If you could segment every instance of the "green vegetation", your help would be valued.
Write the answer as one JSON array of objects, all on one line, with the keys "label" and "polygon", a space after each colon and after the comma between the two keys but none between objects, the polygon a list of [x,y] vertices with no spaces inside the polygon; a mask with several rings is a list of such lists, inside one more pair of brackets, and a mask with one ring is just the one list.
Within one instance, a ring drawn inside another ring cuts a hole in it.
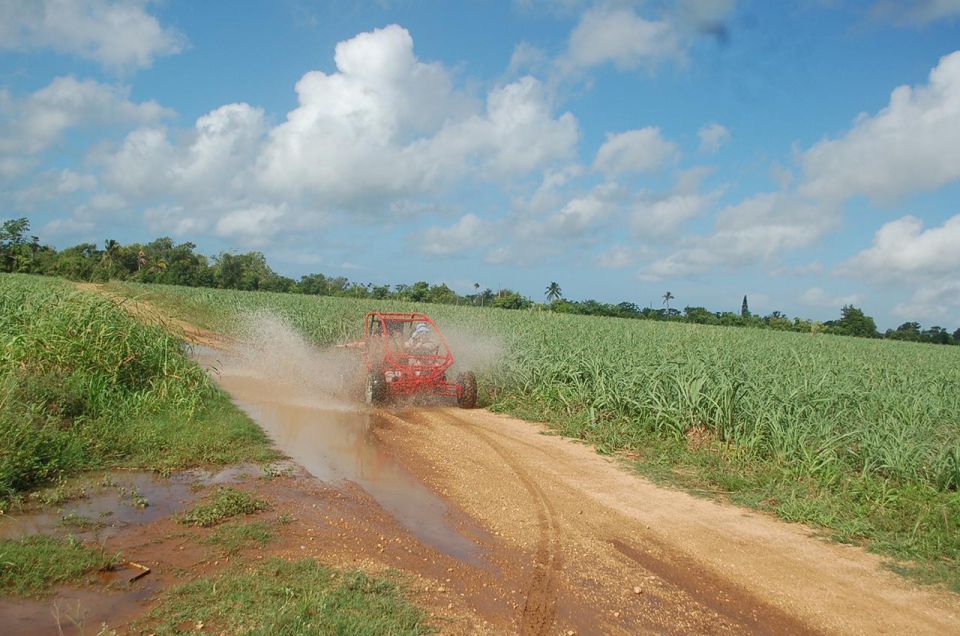
[{"label": "green vegetation", "polygon": [[372,578],[359,571],[342,572],[324,567],[311,560],[288,562],[274,557],[250,569],[236,567],[217,577],[199,579],[163,594],[159,602],[140,623],[142,629],[161,636],[195,631],[202,625],[215,632],[261,634],[280,636],[306,634],[349,634],[355,636],[389,634],[398,636],[427,634],[433,631],[425,625],[423,613],[403,598],[396,584],[388,580]]},{"label": "green vegetation", "polygon": [[209,536],[202,539],[201,543],[217,546],[225,555],[233,555],[245,548],[252,547],[263,547],[272,540],[274,536],[270,526],[266,523],[260,522],[251,522],[246,524],[234,523],[225,524],[216,528]]},{"label": "green vegetation", "polygon": [[106,525],[104,522],[93,519],[87,516],[81,515],[72,512],[61,516],[61,525],[68,527],[72,527],[81,530],[87,530],[99,528]]},{"label": "green vegetation", "polygon": [[205,527],[214,526],[229,518],[241,515],[251,514],[269,508],[266,502],[244,491],[228,487],[220,487],[209,497],[204,502],[197,505],[191,510],[178,515],[177,519],[181,524]]},{"label": "green vegetation", "polygon": [[42,594],[54,586],[75,580],[91,572],[109,567],[117,562],[117,557],[108,555],[100,548],[87,547],[72,537],[64,539],[36,535],[14,540],[0,540],[0,595],[33,596]]},{"label": "green vegetation", "polygon": [[[727,494],[736,501],[776,512],[784,518],[827,527],[840,539],[866,544],[876,551],[915,561],[920,568],[960,587],[960,359],[960,349],[878,340],[642,321],[578,317],[543,311],[490,311],[472,307],[435,306],[428,310],[444,329],[502,343],[503,356],[479,372],[483,400],[494,409],[549,423],[561,433],[595,443],[600,451],[630,453],[644,472],[691,488]],[[113,290],[144,298],[190,321],[198,318],[210,327],[230,332],[245,311],[271,309],[319,345],[358,338],[363,314],[370,309],[423,310],[415,304],[138,285],[116,285]]]},{"label": "green vegetation", "polygon": [[185,357],[179,340],[158,326],[144,326],[113,301],[77,290],[64,281],[19,275],[0,275],[0,436],[0,511],[22,492],[80,471],[114,466],[166,471],[202,464],[274,458],[266,437],[213,386],[202,370]]},{"label": "green vegetation", "polygon": [[804,333],[819,332],[871,338],[885,337],[936,344],[960,344],[960,328],[951,333],[939,325],[923,330],[918,323],[906,323],[881,335],[872,319],[856,307],[843,306],[840,319],[822,323],[797,317],[792,320],[777,310],[763,317],[751,315],[745,295],[739,313],[728,311],[710,311],[703,307],[688,305],[681,311],[669,305],[676,297],[668,290],[663,296],[662,307],[640,307],[629,300],[613,305],[592,300],[574,301],[563,299],[561,285],[552,281],[545,290],[546,305],[538,305],[514,290],[502,289],[495,293],[474,283],[474,294],[460,295],[444,284],[431,285],[426,282],[390,285],[353,282],[344,277],[329,277],[319,273],[304,275],[297,281],[273,272],[262,253],[222,253],[212,259],[196,252],[194,243],[176,244],[166,236],[145,244],[122,245],[113,239],[105,240],[102,251],[94,244],[86,243],[58,251],[40,243],[37,237],[28,238],[29,219],[19,218],[4,222],[0,228],[0,271],[54,275],[76,280],[105,282],[112,280],[253,291],[265,291],[337,297],[464,305],[506,309],[526,309],[537,306],[561,313],[769,329]]}]

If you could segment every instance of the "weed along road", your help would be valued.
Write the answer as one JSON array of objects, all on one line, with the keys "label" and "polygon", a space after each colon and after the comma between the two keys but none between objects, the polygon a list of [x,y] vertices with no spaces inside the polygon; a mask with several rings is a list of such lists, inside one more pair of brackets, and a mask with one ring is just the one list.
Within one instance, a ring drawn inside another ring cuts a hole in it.
[{"label": "weed along road", "polygon": [[[657,486],[630,473],[584,444],[549,434],[539,425],[488,412],[440,406],[372,409],[325,394],[303,376],[310,353],[286,351],[275,343],[246,352],[238,343],[228,351],[197,347],[195,356],[244,411],[260,424],[280,449],[326,485],[339,485],[343,496],[325,502],[326,513],[338,522],[310,528],[314,539],[362,564],[399,569],[417,577],[417,588],[442,633],[601,634],[673,633],[756,634],[960,634],[960,604],[954,595],[910,582],[883,568],[881,559],[858,548],[817,539],[809,528]],[[316,375],[330,362],[317,362]]]}]

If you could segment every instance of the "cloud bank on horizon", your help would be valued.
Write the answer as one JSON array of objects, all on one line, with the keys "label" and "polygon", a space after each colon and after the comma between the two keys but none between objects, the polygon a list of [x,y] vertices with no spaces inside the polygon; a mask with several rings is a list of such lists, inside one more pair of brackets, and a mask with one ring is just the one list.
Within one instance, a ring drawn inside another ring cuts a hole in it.
[{"label": "cloud bank on horizon", "polygon": [[[790,34],[757,35],[748,25],[778,18],[746,0],[687,0],[677,3],[609,2],[517,0],[512,9],[518,32],[499,37],[500,70],[471,74],[470,59],[420,53],[401,9],[371,3],[364,27],[330,45],[332,58],[296,61],[299,78],[290,88],[291,108],[277,112],[246,77],[229,91],[243,99],[224,103],[193,103],[190,86],[155,79],[179,58],[204,59],[206,30],[190,28],[189,12],[140,0],[0,0],[0,56],[20,66],[16,73],[0,74],[0,195],[5,217],[27,215],[42,238],[62,245],[128,231],[132,241],[165,234],[218,249],[260,249],[295,274],[349,260],[391,283],[425,276],[465,289],[480,279],[537,294],[546,275],[582,297],[640,300],[662,288],[681,288],[689,303],[711,306],[750,291],[773,311],[830,316],[846,303],[864,304],[885,323],[910,319],[960,326],[960,59],[947,43],[957,35],[960,1],[876,2],[862,12],[825,7],[785,10],[826,39],[848,37],[852,28],[926,43],[906,51],[920,77],[878,72],[860,92],[856,79],[839,84],[857,109],[821,119],[819,129],[788,106],[774,139],[753,133],[778,99],[749,86],[724,104],[724,89],[763,72],[756,57],[741,57]],[[803,56],[794,56],[773,74],[803,72]],[[825,86],[814,98],[830,104],[832,89]],[[455,50],[457,34],[444,33]],[[237,70],[246,63],[238,48]]]}]

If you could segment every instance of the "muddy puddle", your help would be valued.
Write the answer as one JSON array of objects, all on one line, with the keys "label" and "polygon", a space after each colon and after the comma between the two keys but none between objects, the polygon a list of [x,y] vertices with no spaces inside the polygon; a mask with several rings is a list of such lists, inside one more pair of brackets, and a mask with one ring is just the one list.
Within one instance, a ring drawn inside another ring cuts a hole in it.
[{"label": "muddy puddle", "polygon": [[[9,539],[40,534],[58,536],[70,535],[89,543],[103,544],[133,526],[141,526],[177,513],[189,507],[202,496],[204,487],[241,482],[249,476],[263,474],[259,465],[232,466],[213,472],[200,469],[178,473],[168,478],[142,472],[108,472],[79,483],[74,492],[77,498],[36,511],[6,513],[0,520],[0,537]],[[0,599],[0,634],[7,636],[34,634],[97,634],[102,623],[117,624],[140,614],[161,586],[156,574],[144,566],[124,561],[108,571],[95,572],[84,578],[82,586],[72,585],[60,587],[47,597],[40,599]]]},{"label": "muddy puddle", "polygon": [[334,396],[324,378],[329,372],[320,361],[316,365],[295,359],[279,359],[273,363],[261,356],[226,352],[198,346],[191,348],[194,358],[209,371],[215,380],[231,397],[234,402],[262,427],[277,447],[318,479],[327,483],[350,482],[360,487],[399,523],[422,542],[461,561],[482,566],[479,547],[456,529],[451,521],[447,504],[427,488],[411,473],[382,448],[374,432],[380,420],[362,406]]},{"label": "muddy puddle", "polygon": [[204,486],[235,483],[247,475],[262,474],[262,469],[255,465],[240,465],[213,472],[202,470],[185,471],[166,478],[149,473],[133,472],[110,472],[89,480],[79,486],[83,495],[55,506],[49,506],[38,512],[9,513],[0,518],[0,538],[13,538],[36,534],[70,534],[84,540],[102,543],[131,525],[143,525],[171,515],[185,508],[202,494],[199,489]]},{"label": "muddy puddle", "polygon": [[3,617],[3,635],[8,636],[24,636],[42,634],[97,634],[102,624],[116,624],[139,614],[145,609],[151,596],[156,592],[156,586],[149,583],[122,591],[115,591],[105,587],[88,587],[84,588],[68,587],[58,590],[54,598],[42,600],[0,600],[0,613]]},{"label": "muddy puddle", "polygon": [[129,566],[119,565],[115,571],[96,573],[86,587],[65,586],[56,590],[52,597],[41,599],[0,599],[0,616],[4,617],[1,632],[5,636],[23,636],[39,634],[83,635],[100,633],[101,626],[108,623],[115,625],[130,619],[142,613],[160,587],[158,582],[148,577],[134,581],[143,572]]}]

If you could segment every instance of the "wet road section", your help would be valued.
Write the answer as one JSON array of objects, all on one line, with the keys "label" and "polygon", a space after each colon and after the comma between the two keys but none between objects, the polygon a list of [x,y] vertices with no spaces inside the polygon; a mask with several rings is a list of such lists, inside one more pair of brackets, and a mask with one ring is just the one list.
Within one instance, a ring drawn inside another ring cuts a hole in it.
[{"label": "wet road section", "polygon": [[461,532],[461,528],[474,537],[483,532],[478,526],[462,528],[469,523],[462,518],[457,524],[451,519],[450,508],[446,502],[427,488],[388,452],[378,440],[375,429],[384,421],[374,413],[329,392],[328,384],[309,377],[292,377],[287,373],[274,374],[270,377],[247,356],[200,347],[193,349],[194,358],[210,371],[213,378],[231,397],[233,402],[259,424],[279,449],[318,479],[328,484],[348,482],[359,486],[402,526],[423,543],[462,562],[483,567],[480,547]]}]

